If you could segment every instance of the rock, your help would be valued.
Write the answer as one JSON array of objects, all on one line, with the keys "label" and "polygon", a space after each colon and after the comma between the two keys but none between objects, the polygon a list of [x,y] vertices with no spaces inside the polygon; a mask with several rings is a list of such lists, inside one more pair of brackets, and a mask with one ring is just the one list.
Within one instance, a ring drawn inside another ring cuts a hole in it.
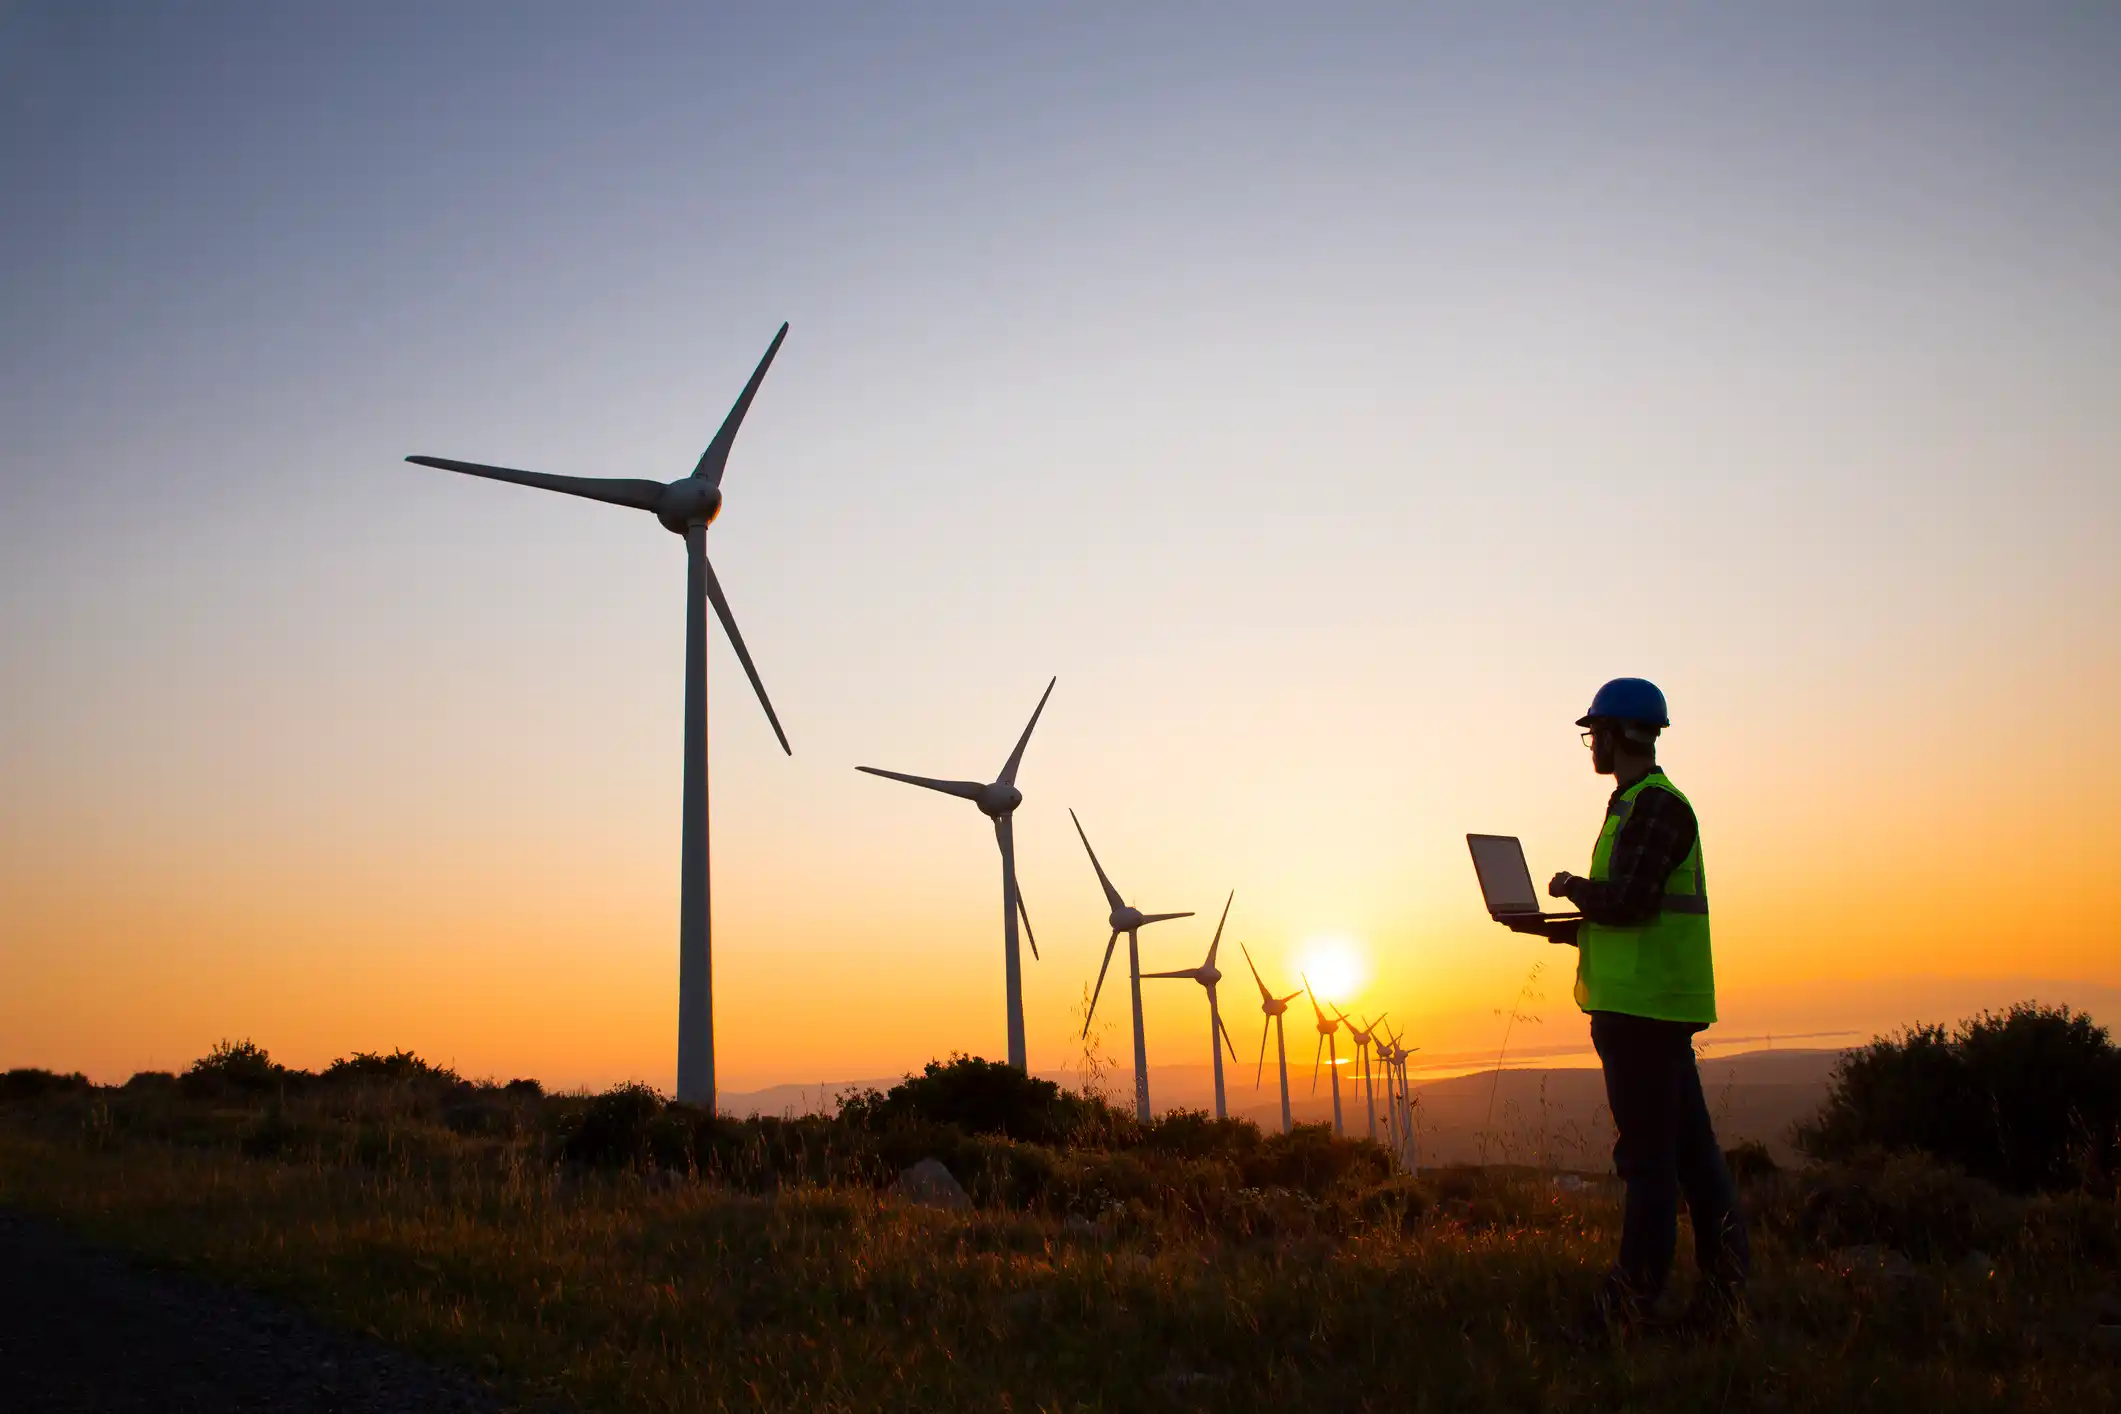
[{"label": "rock", "polygon": [[1976,1249],[1968,1252],[1958,1265],[1963,1274],[1976,1280],[1987,1281],[1995,1277],[1995,1267],[1993,1259],[1986,1252]]},{"label": "rock", "polygon": [[894,1190],[901,1199],[918,1205],[953,1211],[969,1210],[972,1205],[968,1194],[943,1163],[930,1156],[901,1171]]}]

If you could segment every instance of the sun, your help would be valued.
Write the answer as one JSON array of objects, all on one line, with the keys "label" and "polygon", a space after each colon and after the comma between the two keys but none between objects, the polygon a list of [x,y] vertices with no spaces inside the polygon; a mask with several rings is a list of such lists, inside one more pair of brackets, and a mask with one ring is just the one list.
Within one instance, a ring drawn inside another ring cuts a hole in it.
[{"label": "sun", "polygon": [[1351,938],[1335,935],[1314,937],[1304,941],[1299,960],[1302,972],[1320,1001],[1344,1004],[1352,1000],[1368,977],[1360,946]]}]

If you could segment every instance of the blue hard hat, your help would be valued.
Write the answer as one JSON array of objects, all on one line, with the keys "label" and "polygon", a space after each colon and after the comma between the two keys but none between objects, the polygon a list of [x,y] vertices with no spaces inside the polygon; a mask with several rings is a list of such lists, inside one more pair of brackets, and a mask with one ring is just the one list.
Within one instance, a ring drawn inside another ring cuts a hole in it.
[{"label": "blue hard hat", "polygon": [[1664,694],[1652,683],[1642,678],[1623,677],[1608,681],[1597,691],[1586,715],[1576,723],[1581,727],[1587,727],[1596,719],[1611,719],[1635,722],[1662,728],[1670,726]]}]

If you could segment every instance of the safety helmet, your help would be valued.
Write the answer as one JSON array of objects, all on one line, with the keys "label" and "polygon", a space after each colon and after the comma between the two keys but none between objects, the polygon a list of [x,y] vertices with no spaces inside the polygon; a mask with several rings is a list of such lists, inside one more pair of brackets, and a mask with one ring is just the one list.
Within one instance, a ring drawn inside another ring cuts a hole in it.
[{"label": "safety helmet", "polygon": [[1642,678],[1624,677],[1608,681],[1596,692],[1587,714],[1576,722],[1579,727],[1589,727],[1596,719],[1610,719],[1663,728],[1670,726],[1664,694],[1652,683]]}]

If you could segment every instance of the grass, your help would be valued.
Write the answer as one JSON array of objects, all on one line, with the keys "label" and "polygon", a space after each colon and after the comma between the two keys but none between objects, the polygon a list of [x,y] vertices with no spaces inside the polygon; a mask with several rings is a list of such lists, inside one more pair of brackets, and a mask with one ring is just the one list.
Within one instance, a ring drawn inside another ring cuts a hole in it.
[{"label": "grass", "polygon": [[[556,1163],[589,1103],[483,1090],[420,1091],[401,1079],[296,1095],[66,1089],[0,1103],[0,1205],[48,1215],[100,1241],[280,1296],[318,1315],[484,1375],[511,1401],[613,1410],[1544,1409],[1972,1410],[2121,1408],[2121,1377],[2093,1331],[2099,1299],[2114,1295],[2119,1230],[2111,1198],[2016,1199],[1910,1162],[1767,1176],[1750,1187],[1758,1263],[1751,1330],[1709,1341],[1655,1335],[1588,1349],[1565,1338],[1617,1242],[1617,1197],[1602,1181],[1570,1192],[1525,1169],[1385,1177],[1361,1164],[1204,1201],[1183,1182],[1155,1185],[1204,1161],[1145,1148],[1098,1157],[1051,1150],[1044,1172],[1125,1159],[1146,1177],[1118,1196],[1094,1165],[1027,1198],[1007,1185],[971,1185],[982,1204],[962,1213],[908,1206],[875,1185],[873,1145],[842,1135],[855,1163],[705,1178],[644,1165],[600,1171]],[[1887,1242],[1912,1259],[1897,1275],[1842,1260],[1855,1241]]]}]

